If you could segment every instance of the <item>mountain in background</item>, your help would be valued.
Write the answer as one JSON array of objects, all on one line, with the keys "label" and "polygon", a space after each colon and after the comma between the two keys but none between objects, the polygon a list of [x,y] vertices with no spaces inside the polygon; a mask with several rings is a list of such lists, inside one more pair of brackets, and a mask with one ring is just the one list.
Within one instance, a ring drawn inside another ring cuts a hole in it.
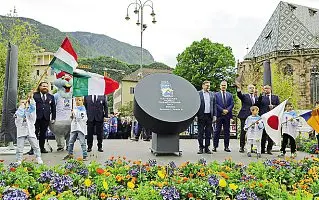
[{"label": "mountain in background", "polygon": [[[102,34],[96,34],[88,32],[62,32],[55,28],[41,23],[35,20],[27,18],[19,17],[17,18],[22,21],[27,22],[35,27],[39,36],[39,42],[38,46],[42,47],[47,51],[56,52],[64,38],[67,36],[69,37],[71,41],[73,46],[79,57],[88,58],[103,56],[107,56],[112,57],[130,64],[140,64],[140,47],[133,46],[129,44],[122,42]],[[143,49],[143,64],[150,64],[154,62],[154,59],[147,49]],[[0,16],[0,24],[7,28],[11,26],[13,22],[12,18]]]}]

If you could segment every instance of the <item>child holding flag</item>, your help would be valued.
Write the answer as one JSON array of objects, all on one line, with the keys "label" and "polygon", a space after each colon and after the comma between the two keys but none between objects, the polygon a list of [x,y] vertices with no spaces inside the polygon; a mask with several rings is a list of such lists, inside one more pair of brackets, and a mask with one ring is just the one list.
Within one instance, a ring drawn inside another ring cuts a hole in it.
[{"label": "child holding flag", "polygon": [[34,126],[36,119],[36,105],[32,95],[33,93],[31,92],[29,97],[28,100],[22,99],[20,100],[20,104],[15,114],[15,124],[17,128],[17,143],[16,154],[17,164],[20,165],[22,161],[23,152],[25,141],[28,140],[31,146],[35,153],[38,164],[43,164],[43,162],[41,158],[41,153],[35,132],[35,126]]},{"label": "child holding flag", "polygon": [[299,122],[299,120],[295,118],[297,118],[297,114],[293,109],[293,105],[289,102],[287,102],[285,107],[285,111],[283,117],[282,129],[283,137],[282,145],[281,150],[280,148],[281,154],[280,153],[279,157],[284,157],[286,153],[286,148],[289,139],[289,141],[291,148],[291,158],[295,158],[296,156],[296,144],[295,140],[297,136],[297,129]]},{"label": "child holding flag", "polygon": [[71,131],[68,149],[68,155],[64,157],[64,160],[73,158],[73,154],[74,144],[77,138],[79,140],[82,150],[83,160],[86,161],[88,156],[87,153],[86,145],[85,136],[87,133],[87,125],[86,127],[87,116],[85,107],[83,103],[83,98],[81,97],[76,97],[75,99],[76,103],[76,107],[73,109],[71,117],[72,121],[71,122]]},{"label": "child holding flag", "polygon": [[251,155],[252,145],[255,144],[257,148],[257,158],[261,158],[261,142],[262,134],[264,127],[264,125],[262,121],[261,122],[261,117],[258,115],[259,109],[257,106],[253,106],[250,108],[251,114],[247,119],[246,118],[244,129],[246,131],[247,143],[247,156],[250,157],[251,157]]}]

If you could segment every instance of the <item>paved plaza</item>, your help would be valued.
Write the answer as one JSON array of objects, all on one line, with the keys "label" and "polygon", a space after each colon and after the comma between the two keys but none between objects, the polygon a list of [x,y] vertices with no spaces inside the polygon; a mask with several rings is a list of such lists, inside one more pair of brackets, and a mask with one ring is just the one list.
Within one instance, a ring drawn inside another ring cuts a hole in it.
[{"label": "paved plaza", "polygon": [[[231,157],[236,162],[241,162],[245,164],[257,161],[256,154],[253,154],[252,158],[247,157],[246,153],[239,153],[239,140],[235,139],[230,139],[230,145],[232,152],[228,153],[223,150],[223,140],[220,140],[220,147],[217,152],[210,155],[207,154],[197,155],[198,147],[197,139],[180,139],[180,149],[182,152],[182,156],[172,154],[155,156],[150,152],[151,142],[143,141],[119,140],[104,140],[103,145],[104,151],[103,153],[97,152],[96,139],[94,144],[93,151],[89,153],[89,161],[85,161],[88,163],[91,161],[95,160],[101,163],[111,157],[124,156],[131,160],[142,160],[144,163],[150,159],[156,159],[159,164],[164,165],[173,160],[178,165],[186,161],[195,162],[201,158],[205,158],[209,162],[217,160],[219,162]],[[56,142],[50,139],[50,143],[53,148],[53,153],[42,154],[42,157],[45,164],[52,165],[60,164],[64,163],[63,157],[67,155],[67,151],[59,152],[56,151]],[[0,159],[4,161],[5,165],[15,161],[15,155],[0,155]],[[278,158],[279,151],[274,151],[273,155],[263,154],[261,160]],[[75,148],[75,158],[81,157],[81,149],[79,143],[76,141]],[[309,154],[302,152],[298,152],[297,160],[299,160],[311,154]],[[24,158],[29,161],[33,160],[35,156],[25,155]],[[290,155],[289,151],[286,155]]]}]

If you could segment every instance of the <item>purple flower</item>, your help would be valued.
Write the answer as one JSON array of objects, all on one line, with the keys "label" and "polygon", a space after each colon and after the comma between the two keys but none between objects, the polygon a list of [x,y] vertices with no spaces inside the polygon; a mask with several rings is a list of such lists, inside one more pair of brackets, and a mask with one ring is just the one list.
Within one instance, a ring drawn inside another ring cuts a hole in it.
[{"label": "purple flower", "polygon": [[236,195],[235,199],[238,200],[259,200],[259,199],[253,191],[248,190],[245,188],[244,188],[239,192],[240,193]]},{"label": "purple flower", "polygon": [[157,162],[154,158],[152,161],[150,158],[148,162],[150,167],[153,167],[157,165]]},{"label": "purple flower", "polygon": [[200,158],[202,159],[199,159],[198,163],[203,165],[206,166],[207,162],[205,158]]},{"label": "purple flower", "polygon": [[114,160],[107,160],[105,163],[106,167],[107,166],[113,167],[114,165]]},{"label": "purple flower", "polygon": [[208,182],[210,186],[217,187],[219,183],[219,179],[214,175],[212,175],[208,178]]},{"label": "purple flower", "polygon": [[73,183],[73,179],[70,177],[66,175],[62,175],[64,176],[54,176],[51,180],[50,182],[52,189],[56,190],[59,194],[60,193],[72,187]]},{"label": "purple flower", "polygon": [[2,187],[6,186],[6,184],[4,180],[0,180],[0,187]]},{"label": "purple flower", "polygon": [[79,169],[77,173],[78,174],[84,177],[87,177],[89,173],[88,169]]},{"label": "purple flower", "polygon": [[172,187],[166,186],[162,188],[160,192],[161,196],[162,194],[163,199],[167,199],[174,200],[180,199],[180,195],[176,188],[174,187]]},{"label": "purple flower", "polygon": [[128,172],[129,175],[133,177],[137,177],[139,173],[139,169],[137,168],[131,168]]},{"label": "purple flower", "polygon": [[20,189],[12,188],[7,188],[3,193],[3,200],[27,200],[28,198],[27,194]]},{"label": "purple flower", "polygon": [[175,169],[177,167],[175,163],[172,161],[171,162],[170,161],[168,165],[171,169]]},{"label": "purple flower", "polygon": [[49,182],[54,176],[58,176],[59,175],[53,172],[54,171],[48,170],[50,171],[45,171],[41,173],[39,179],[38,177],[38,181],[42,183],[47,182]]}]

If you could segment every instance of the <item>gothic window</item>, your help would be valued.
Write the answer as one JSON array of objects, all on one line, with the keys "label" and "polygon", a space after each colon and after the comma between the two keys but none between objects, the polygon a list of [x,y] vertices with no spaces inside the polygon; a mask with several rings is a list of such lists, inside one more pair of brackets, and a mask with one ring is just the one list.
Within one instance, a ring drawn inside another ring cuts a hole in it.
[{"label": "gothic window", "polygon": [[312,100],[313,104],[317,101],[319,100],[319,66],[317,65],[312,65],[311,70],[311,92]]},{"label": "gothic window", "polygon": [[290,75],[288,76],[293,75],[293,67],[289,64],[288,64],[284,67],[283,71],[284,75]]}]

